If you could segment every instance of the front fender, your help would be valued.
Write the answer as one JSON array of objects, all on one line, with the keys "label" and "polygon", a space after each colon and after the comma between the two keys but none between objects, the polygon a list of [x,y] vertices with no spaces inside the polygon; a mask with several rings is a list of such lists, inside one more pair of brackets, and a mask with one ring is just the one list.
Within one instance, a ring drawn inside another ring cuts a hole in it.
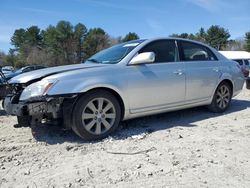
[{"label": "front fender", "polygon": [[60,95],[77,94],[84,93],[90,90],[100,88],[105,88],[110,89],[114,91],[120,96],[123,101],[126,112],[129,108],[129,106],[126,94],[127,83],[125,80],[121,79],[113,80],[115,79],[106,79],[102,77],[96,78],[97,77],[93,77],[84,80],[80,79],[58,81],[48,92],[47,95],[50,96]]}]

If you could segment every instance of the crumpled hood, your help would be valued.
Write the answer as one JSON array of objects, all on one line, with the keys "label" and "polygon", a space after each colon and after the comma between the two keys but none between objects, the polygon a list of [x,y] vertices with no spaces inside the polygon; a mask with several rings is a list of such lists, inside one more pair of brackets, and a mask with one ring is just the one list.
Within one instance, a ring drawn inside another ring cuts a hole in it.
[{"label": "crumpled hood", "polygon": [[68,65],[55,67],[42,69],[21,74],[12,78],[9,82],[10,83],[26,83],[33,80],[38,80],[48,76],[52,75],[69,71],[71,71],[83,69],[87,69],[97,67],[101,67],[106,65],[101,64],[97,64],[87,63],[89,64],[84,64]]}]

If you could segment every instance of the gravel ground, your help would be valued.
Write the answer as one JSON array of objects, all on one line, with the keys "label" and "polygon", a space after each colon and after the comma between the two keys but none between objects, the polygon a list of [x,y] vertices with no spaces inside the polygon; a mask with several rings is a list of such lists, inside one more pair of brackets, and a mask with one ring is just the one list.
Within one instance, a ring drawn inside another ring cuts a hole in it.
[{"label": "gravel ground", "polygon": [[223,114],[214,114],[201,107],[132,120],[123,123],[118,131],[110,137],[102,141],[90,143],[84,142],[71,131],[65,131],[56,126],[44,125],[31,128],[15,128],[16,118],[6,115],[4,111],[0,109],[0,187],[96,187],[205,187],[250,187],[250,91],[244,89],[241,94],[234,99],[229,110]]}]

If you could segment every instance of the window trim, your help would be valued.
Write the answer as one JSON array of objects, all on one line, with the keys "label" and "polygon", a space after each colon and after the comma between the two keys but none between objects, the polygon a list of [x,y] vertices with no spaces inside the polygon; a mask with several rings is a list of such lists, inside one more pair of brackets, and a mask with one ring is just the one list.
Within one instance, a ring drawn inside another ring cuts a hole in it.
[{"label": "window trim", "polygon": [[[186,62],[193,62],[206,61],[204,62],[211,61],[218,61],[218,58],[217,57],[207,46],[193,42],[189,41],[177,40],[178,48],[179,48],[180,60]],[[187,43],[199,46],[205,49],[208,54],[209,56],[209,54],[213,56],[214,60],[200,60],[196,61],[192,60],[185,60],[184,55],[183,43]]]}]

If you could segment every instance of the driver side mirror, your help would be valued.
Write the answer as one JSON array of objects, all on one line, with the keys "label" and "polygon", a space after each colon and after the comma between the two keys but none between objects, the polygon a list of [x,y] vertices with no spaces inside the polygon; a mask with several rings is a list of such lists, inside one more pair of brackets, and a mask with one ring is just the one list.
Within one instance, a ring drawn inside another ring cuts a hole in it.
[{"label": "driver side mirror", "polygon": [[153,63],[155,60],[155,53],[153,52],[143,52],[145,53],[141,53],[132,58],[131,62],[130,60],[130,65],[136,65],[148,63]]}]

